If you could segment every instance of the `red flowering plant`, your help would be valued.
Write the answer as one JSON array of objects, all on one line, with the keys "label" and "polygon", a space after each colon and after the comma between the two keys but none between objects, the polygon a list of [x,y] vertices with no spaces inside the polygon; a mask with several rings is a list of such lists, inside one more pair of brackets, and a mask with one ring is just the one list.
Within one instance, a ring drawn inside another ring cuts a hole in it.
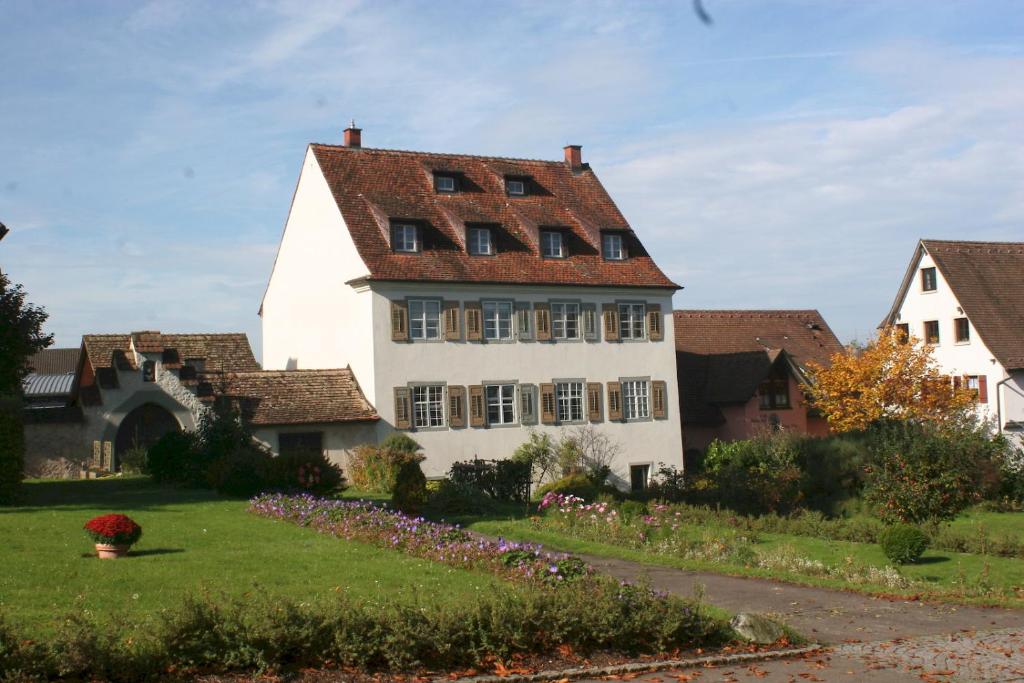
[{"label": "red flowering plant", "polygon": [[85,524],[84,529],[94,543],[110,545],[134,545],[142,535],[142,529],[137,523],[127,516],[122,514],[108,514],[93,518]]}]

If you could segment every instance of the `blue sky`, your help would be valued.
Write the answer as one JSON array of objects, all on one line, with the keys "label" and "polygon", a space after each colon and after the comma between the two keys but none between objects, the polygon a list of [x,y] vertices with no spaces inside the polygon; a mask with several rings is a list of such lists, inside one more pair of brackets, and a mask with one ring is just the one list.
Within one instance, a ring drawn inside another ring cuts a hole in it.
[{"label": "blue sky", "polygon": [[365,146],[560,159],[563,144],[577,143],[658,262],[684,289],[675,298],[677,308],[819,308],[842,339],[867,338],[886,311],[918,237],[1024,241],[1024,2],[704,0],[714,25],[700,23],[688,2],[186,2],[0,2],[0,220],[13,230],[0,245],[0,265],[49,311],[57,345],[76,345],[82,333],[147,329],[170,331],[245,331],[260,352],[258,309],[307,142],[337,142],[350,117],[358,120]]}]

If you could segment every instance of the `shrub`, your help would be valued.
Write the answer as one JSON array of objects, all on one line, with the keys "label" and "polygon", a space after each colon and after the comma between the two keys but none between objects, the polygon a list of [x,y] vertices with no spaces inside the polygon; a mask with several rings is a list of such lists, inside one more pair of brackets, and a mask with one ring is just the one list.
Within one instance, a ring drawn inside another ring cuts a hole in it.
[{"label": "shrub", "polygon": [[513,455],[512,460],[517,462],[528,463],[531,468],[533,482],[540,483],[552,476],[558,466],[554,443],[549,435],[531,430],[527,441],[517,447]]},{"label": "shrub", "polygon": [[142,528],[128,516],[121,514],[107,514],[90,519],[84,526],[85,531],[94,543],[112,545],[133,545],[141,538]]},{"label": "shrub", "polygon": [[422,448],[418,443],[407,434],[403,433],[393,433],[387,437],[381,445],[381,449],[393,452],[409,454],[419,452]]},{"label": "shrub", "polygon": [[238,497],[250,497],[270,487],[268,474],[271,466],[272,454],[263,447],[256,444],[247,444],[243,446],[236,446],[230,451],[216,458],[209,467],[207,476],[209,485],[223,495]]},{"label": "shrub", "polygon": [[906,524],[896,524],[884,530],[880,536],[879,543],[887,558],[897,564],[906,564],[916,562],[929,546],[930,540],[928,535],[920,529],[914,526]]},{"label": "shrub", "polygon": [[0,397],[0,506],[15,503],[19,493],[23,476],[25,446],[21,402],[17,399]]},{"label": "shrub", "polygon": [[379,448],[369,444],[357,447],[349,457],[348,470],[349,476],[356,487],[367,492],[383,494],[393,494],[400,469],[409,458],[417,453],[422,447],[406,434],[396,433],[386,438]]},{"label": "shrub", "polygon": [[345,489],[345,480],[340,468],[326,457],[321,451],[311,450],[275,456],[267,464],[266,480],[262,490],[288,492],[303,491],[321,495],[333,494]]},{"label": "shrub", "polygon": [[140,474],[145,472],[147,468],[146,465],[147,453],[146,449],[139,447],[135,447],[126,450],[118,454],[118,461],[120,472],[127,474]]},{"label": "shrub", "polygon": [[535,497],[542,498],[549,493],[556,493],[576,496],[587,501],[594,501],[602,491],[585,474],[577,473],[568,475],[540,487],[535,493]]},{"label": "shrub", "polygon": [[160,437],[148,450],[146,458],[147,472],[158,482],[197,483],[205,485],[205,468],[200,472],[196,471],[195,462],[197,445],[195,436],[191,433],[177,432],[169,432]]},{"label": "shrub", "polygon": [[488,506],[489,502],[477,488],[468,484],[456,482],[448,479],[436,482],[436,486],[432,488],[428,487],[428,494],[429,506],[437,512],[448,515],[457,515],[476,514],[485,510]]},{"label": "shrub", "polygon": [[869,457],[866,434],[861,433],[848,433],[825,438],[803,437],[793,441],[799,452],[798,463],[804,474],[801,486],[803,502],[807,507],[831,515],[837,514],[851,501],[860,497],[864,484],[864,469]]},{"label": "shrub", "polygon": [[405,452],[392,454],[402,458],[394,458],[399,462],[392,494],[391,503],[395,508],[404,512],[416,512],[422,509],[427,502],[426,479],[420,465],[424,458],[416,453]]},{"label": "shrub", "polygon": [[476,460],[453,463],[448,477],[454,482],[471,486],[494,500],[516,502],[526,502],[529,497],[531,466],[529,462],[513,460]]},{"label": "shrub", "polygon": [[680,502],[685,499],[687,491],[686,477],[683,470],[659,462],[658,467],[645,492],[645,497],[652,500],[660,500],[670,502]]},{"label": "shrub", "polygon": [[797,438],[784,432],[771,432],[749,440],[729,442],[714,441],[708,447],[704,465],[706,475],[714,484],[721,503],[737,511],[748,513],[771,512],[785,512],[796,507],[801,497],[801,485],[802,473],[798,464]]}]

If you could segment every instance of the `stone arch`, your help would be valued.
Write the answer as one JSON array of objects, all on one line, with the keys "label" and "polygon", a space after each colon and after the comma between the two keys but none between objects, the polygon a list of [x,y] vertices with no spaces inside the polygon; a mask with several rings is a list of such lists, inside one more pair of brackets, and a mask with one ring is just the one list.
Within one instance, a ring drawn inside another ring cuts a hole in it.
[{"label": "stone arch", "polygon": [[135,447],[149,448],[163,435],[170,432],[182,432],[182,425],[176,416],[168,409],[155,403],[147,402],[138,406],[125,415],[118,427],[114,443],[115,453],[118,457],[125,451]]}]

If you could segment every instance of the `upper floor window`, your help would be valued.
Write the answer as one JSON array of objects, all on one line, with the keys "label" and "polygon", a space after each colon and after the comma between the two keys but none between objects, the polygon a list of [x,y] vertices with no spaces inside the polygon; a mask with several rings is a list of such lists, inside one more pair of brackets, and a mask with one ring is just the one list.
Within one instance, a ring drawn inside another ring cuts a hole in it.
[{"label": "upper floor window", "polygon": [[957,343],[966,343],[970,341],[970,325],[968,319],[964,317],[954,319],[955,327],[955,338]]},{"label": "upper floor window", "polygon": [[492,425],[511,424],[515,422],[515,384],[507,384],[485,385],[488,424]]},{"label": "upper floor window", "polygon": [[583,418],[583,382],[561,382],[556,384],[557,421],[562,422],[581,422]]},{"label": "upper floor window", "polygon": [[619,304],[620,339],[644,339],[645,335],[645,306],[641,303],[633,303],[631,304]]},{"label": "upper floor window", "polygon": [[144,382],[155,382],[157,373],[156,362],[152,360],[147,360],[143,362],[142,369],[142,377]]},{"label": "upper floor window", "polygon": [[412,395],[414,426],[419,428],[444,427],[444,403],[443,399],[444,389],[443,385],[421,385],[412,387]]},{"label": "upper floor window", "polygon": [[939,321],[924,321],[924,341],[929,344],[939,344],[940,340]]},{"label": "upper floor window", "polygon": [[937,288],[937,283],[936,268],[934,267],[921,268],[921,283],[922,291],[935,291]]},{"label": "upper floor window", "polygon": [[603,245],[603,254],[605,259],[612,260],[624,260],[626,256],[623,242],[623,238],[622,234],[611,233],[604,234],[602,239]]},{"label": "upper floor window", "polygon": [[398,252],[418,252],[420,249],[419,236],[417,226],[410,224],[394,224],[392,227],[392,243],[393,251]]},{"label": "upper floor window", "polygon": [[434,176],[435,184],[435,189],[437,192],[448,193],[453,193],[457,191],[457,180],[454,176],[437,174]]},{"label": "upper floor window", "polygon": [[409,330],[411,339],[430,340],[440,339],[440,320],[441,302],[436,300],[423,300],[415,299],[409,301]]},{"label": "upper floor window", "polygon": [[899,343],[904,344],[908,343],[910,334],[909,324],[905,323],[900,323],[895,325],[897,340]]},{"label": "upper floor window", "polygon": [[790,407],[789,381],[788,375],[782,371],[777,369],[772,372],[770,376],[761,383],[758,390],[760,407],[762,410],[785,409]]},{"label": "upper floor window", "polygon": [[648,385],[647,380],[622,381],[621,385],[623,402],[623,415],[626,420],[650,418],[650,409]]},{"label": "upper floor window", "polygon": [[556,339],[579,339],[579,317],[580,315],[579,304],[575,303],[551,303],[551,322],[552,336]]},{"label": "upper floor window", "polygon": [[550,258],[561,258],[565,257],[564,237],[562,233],[557,231],[541,231],[541,253],[543,257]]},{"label": "upper floor window", "polygon": [[488,340],[512,340],[512,303],[501,301],[483,301],[484,337]]},{"label": "upper floor window", "polygon": [[492,234],[490,228],[470,228],[468,236],[468,250],[471,255],[489,255],[493,254]]},{"label": "upper floor window", "polygon": [[507,194],[513,196],[524,196],[526,193],[526,182],[522,179],[513,179],[506,179],[505,183]]}]

